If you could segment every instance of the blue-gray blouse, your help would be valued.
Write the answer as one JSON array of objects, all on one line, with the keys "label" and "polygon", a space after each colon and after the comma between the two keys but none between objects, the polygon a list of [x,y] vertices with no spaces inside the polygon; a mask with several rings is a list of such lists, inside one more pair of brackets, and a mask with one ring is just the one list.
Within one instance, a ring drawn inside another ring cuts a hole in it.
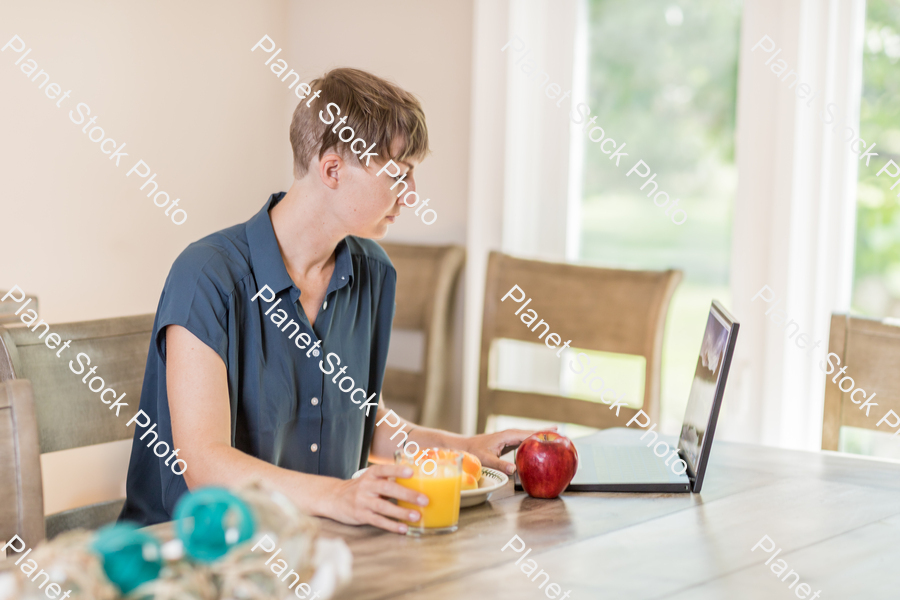
[{"label": "blue-gray blouse", "polygon": [[158,441],[152,433],[141,440],[147,428],[136,427],[127,480],[127,499],[120,517],[146,525],[171,520],[176,502],[188,490],[183,477],[152,452],[159,440],[173,447],[166,383],[166,326],[181,325],[219,354],[226,367],[230,405],[232,447],[285,469],[346,479],[366,463],[374,428],[377,402],[382,384],[395,306],[396,272],[385,252],[373,241],[349,236],[337,245],[334,271],[314,326],[310,325],[299,301],[301,293],[286,271],[268,212],[285,194],[273,194],[260,212],[248,221],[213,234],[187,247],[173,264],[159,301],[139,406],[157,426]]}]

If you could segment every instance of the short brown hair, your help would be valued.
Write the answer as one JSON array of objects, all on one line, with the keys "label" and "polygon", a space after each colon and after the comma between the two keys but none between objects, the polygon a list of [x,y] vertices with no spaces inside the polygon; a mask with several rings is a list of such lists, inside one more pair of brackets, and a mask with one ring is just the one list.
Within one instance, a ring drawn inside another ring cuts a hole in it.
[{"label": "short brown hair", "polygon": [[[299,103],[294,112],[290,130],[290,138],[294,159],[294,176],[299,179],[306,175],[310,161],[315,156],[321,157],[330,149],[334,148],[338,154],[349,158],[351,142],[342,142],[338,137],[340,130],[333,132],[333,125],[327,124],[319,117],[320,110],[327,116],[326,106],[331,102],[339,106],[341,117],[348,117],[343,127],[349,125],[355,133],[355,137],[364,140],[367,147],[375,142],[375,150],[383,162],[391,159],[398,161],[408,158],[423,159],[428,152],[428,139],[424,113],[419,102],[412,94],[385,80],[362,70],[338,67],[309,82],[308,96]],[[398,156],[390,155],[392,142],[398,137],[404,142]],[[322,91],[320,96],[312,100],[308,108],[309,97],[318,90]]]}]

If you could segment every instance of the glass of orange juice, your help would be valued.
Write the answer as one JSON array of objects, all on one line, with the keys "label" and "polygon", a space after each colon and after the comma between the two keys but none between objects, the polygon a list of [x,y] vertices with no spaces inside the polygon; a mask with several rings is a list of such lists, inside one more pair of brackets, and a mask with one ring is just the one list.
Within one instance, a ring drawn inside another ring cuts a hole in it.
[{"label": "glass of orange juice", "polygon": [[425,507],[398,500],[398,506],[419,512],[421,517],[418,522],[404,521],[408,526],[407,534],[417,536],[455,532],[458,527],[460,504],[462,457],[461,453],[445,450],[428,452],[428,460],[416,459],[415,454],[412,458],[398,450],[395,454],[395,463],[413,469],[413,475],[408,478],[398,478],[396,482],[407,488],[421,493],[428,497],[429,503]]}]

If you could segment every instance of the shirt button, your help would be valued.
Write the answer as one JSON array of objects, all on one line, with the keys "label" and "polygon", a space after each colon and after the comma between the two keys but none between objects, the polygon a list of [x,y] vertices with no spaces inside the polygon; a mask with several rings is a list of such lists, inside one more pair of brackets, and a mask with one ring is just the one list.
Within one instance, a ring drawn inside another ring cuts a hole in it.
[{"label": "shirt button", "polygon": [[313,356],[318,357],[320,354],[320,352],[317,348],[313,350]]},{"label": "shirt button", "polygon": [[326,310],[328,305],[327,299],[324,303],[323,308],[323,310]]},{"label": "shirt button", "polygon": [[319,401],[319,399],[315,397],[314,396],[311,400],[311,404],[314,406],[318,405]]},{"label": "shirt button", "polygon": [[312,452],[317,452],[318,448],[318,445],[314,443],[310,446]]}]

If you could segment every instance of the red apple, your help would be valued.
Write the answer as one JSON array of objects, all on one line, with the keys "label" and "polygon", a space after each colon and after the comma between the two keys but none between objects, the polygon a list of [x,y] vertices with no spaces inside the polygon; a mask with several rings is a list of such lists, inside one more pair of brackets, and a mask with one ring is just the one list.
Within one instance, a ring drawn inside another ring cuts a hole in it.
[{"label": "red apple", "polygon": [[515,462],[523,488],[530,496],[538,498],[555,498],[565,489],[576,473],[578,461],[577,451],[571,440],[552,431],[542,431],[534,434],[524,440],[516,452]]}]

